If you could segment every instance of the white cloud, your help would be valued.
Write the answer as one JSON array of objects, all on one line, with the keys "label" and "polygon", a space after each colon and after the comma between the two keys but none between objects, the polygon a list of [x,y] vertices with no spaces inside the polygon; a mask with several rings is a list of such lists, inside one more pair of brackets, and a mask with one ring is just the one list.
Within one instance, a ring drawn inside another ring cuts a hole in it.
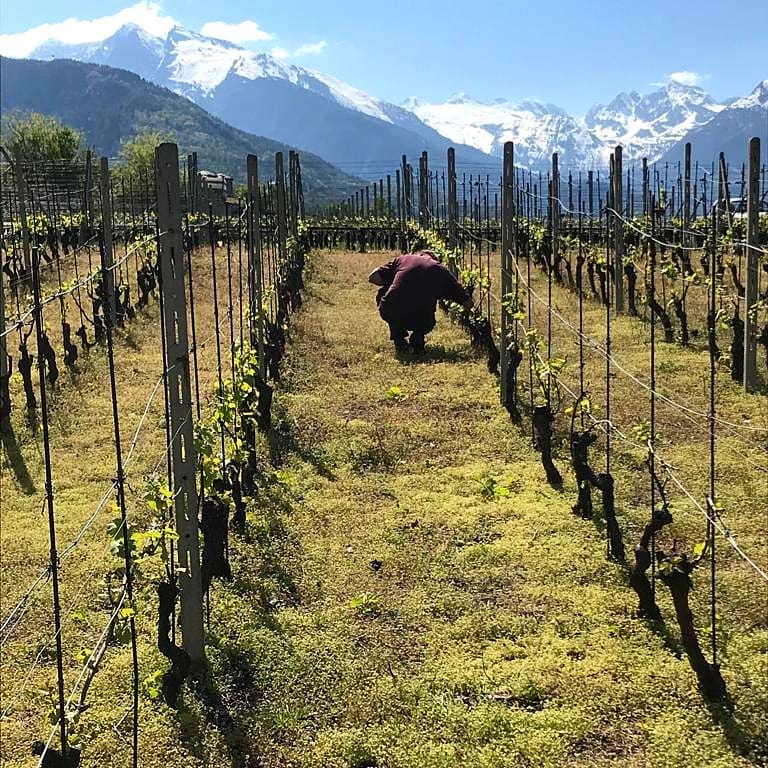
[{"label": "white cloud", "polygon": [[[0,34],[0,54],[13,58],[27,57],[37,48],[48,41],[72,44],[80,44],[98,42],[111,36],[126,24],[134,24],[153,36],[165,39],[172,28],[178,24],[173,17],[161,13],[161,3],[154,0],[140,0],[134,4],[111,15],[88,20],[73,17],[60,22],[43,24],[15,34]],[[238,45],[272,40],[274,35],[264,30],[254,20],[244,20],[237,23],[229,23],[221,21],[209,21],[202,26],[201,33],[206,36],[229,41]],[[292,51],[279,45],[270,52],[275,58],[286,59],[319,54],[328,46],[325,40],[302,44]]]},{"label": "white cloud", "polygon": [[687,86],[696,86],[705,80],[710,76],[691,71],[683,70],[684,71],[674,72],[667,76],[669,81]]},{"label": "white cloud", "polygon": [[283,47],[276,47],[272,49],[271,54],[274,58],[281,59],[295,58],[308,55],[321,53],[327,46],[327,41],[320,41],[313,43],[309,43],[301,45],[294,50],[290,51]]},{"label": "white cloud", "polygon": [[327,42],[323,40],[315,43],[305,44],[301,45],[294,51],[293,56],[297,57],[310,54],[320,54],[327,46]]},{"label": "white cloud", "polygon": [[273,35],[261,29],[255,21],[249,20],[244,20],[238,23],[232,24],[220,21],[213,21],[205,23],[201,29],[201,33],[206,36],[229,41],[239,45],[250,42],[263,41],[271,40]]},{"label": "white cloud", "polygon": [[79,44],[100,41],[112,35],[122,26],[129,23],[135,24],[154,36],[164,38],[177,22],[172,17],[162,14],[159,3],[148,0],[141,1],[110,16],[105,16],[90,20],[83,20],[72,17],[61,22],[43,24],[20,33],[0,35],[0,53],[13,58],[22,58],[29,55],[39,46],[49,40],[73,44]]}]

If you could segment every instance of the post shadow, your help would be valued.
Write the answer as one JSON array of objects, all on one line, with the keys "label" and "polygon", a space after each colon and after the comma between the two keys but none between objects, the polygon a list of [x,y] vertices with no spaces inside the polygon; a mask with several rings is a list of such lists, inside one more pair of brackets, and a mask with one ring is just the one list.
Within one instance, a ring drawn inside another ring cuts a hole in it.
[{"label": "post shadow", "polygon": [[12,425],[9,423],[5,430],[0,430],[0,442],[7,458],[8,464],[13,472],[16,479],[25,495],[31,495],[35,493],[36,489],[25,462],[13,429]]}]

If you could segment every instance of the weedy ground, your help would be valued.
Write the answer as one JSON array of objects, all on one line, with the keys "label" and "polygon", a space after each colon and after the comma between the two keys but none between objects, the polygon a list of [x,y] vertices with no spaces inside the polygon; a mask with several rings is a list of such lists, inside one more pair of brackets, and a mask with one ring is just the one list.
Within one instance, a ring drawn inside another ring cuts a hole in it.
[{"label": "weedy ground", "polygon": [[[558,417],[555,457],[567,480],[562,492],[550,488],[530,443],[529,420],[515,426],[498,403],[497,385],[458,327],[442,316],[422,358],[394,357],[365,276],[388,254],[313,253],[304,308],[292,321],[290,351],[276,398],[274,430],[264,441],[264,473],[245,536],[230,540],[234,581],[212,589],[208,652],[213,690],[203,697],[188,691],[177,714],[142,690],[140,765],[320,766],[324,767],[717,766],[765,765],[768,760],[768,622],[765,587],[723,543],[717,551],[722,670],[732,698],[731,707],[707,707],[679,645],[670,600],[660,584],[658,594],[669,632],[663,636],[635,616],[636,601],[623,567],[606,560],[604,530],[572,514],[576,488],[567,467],[565,402]],[[128,766],[125,716],[129,702],[129,656],[125,647],[115,647],[96,678],[79,725],[86,766]],[[745,548],[766,567],[765,478],[742,455],[759,464],[761,451],[732,437],[721,445],[719,491],[725,516]],[[94,399],[93,414],[82,407],[74,425],[55,426],[74,441],[56,460],[89,455],[94,478],[80,459],[71,470],[73,495],[92,507],[112,473],[107,418]],[[12,483],[13,529],[4,524],[5,552],[12,545],[13,598],[43,556],[39,458],[32,440],[22,452],[37,492],[24,497]],[[630,553],[648,516],[648,477],[642,451],[614,444],[618,516]],[[706,437],[670,409],[660,416],[661,445],[686,483],[702,494],[706,488]],[[121,387],[135,423],[159,368],[151,318],[135,329],[136,369],[121,372]],[[705,400],[705,353],[670,347],[660,353],[667,385],[697,411]],[[22,766],[29,739],[47,734],[42,693],[4,725],[4,763]],[[760,401],[743,395],[720,373],[721,414],[740,425],[767,426]],[[689,549],[703,539],[704,519],[672,491],[674,524],[662,544]],[[153,647],[154,605],[148,583],[140,610],[142,680],[165,665]],[[636,371],[645,363],[644,330],[635,320],[615,323],[617,353]],[[647,394],[615,380],[615,423],[630,426],[647,417]],[[709,642],[707,572],[695,573],[694,610],[704,648]],[[162,410],[153,411],[153,435],[136,471],[136,483],[164,445]],[[603,362],[588,355],[587,374],[597,415]],[[20,669],[35,653],[31,636],[17,659],[3,659],[3,670]],[[82,501],[61,508],[62,521],[73,529],[83,517]],[[556,344],[568,356],[567,383],[573,387],[573,344],[555,331]],[[600,335],[604,313],[593,306],[586,321],[589,332]],[[103,375],[92,373],[92,398],[107,398]],[[556,298],[573,319],[573,296],[562,290]],[[214,391],[213,358],[207,356],[205,391]],[[32,622],[39,632],[47,618],[45,601]],[[93,626],[105,616],[104,606],[94,605]],[[592,454],[597,468],[603,463],[599,443]],[[3,675],[4,703],[13,687]],[[43,671],[50,682],[53,666],[48,658]],[[204,289],[198,306],[211,308]],[[108,565],[86,558],[93,569]],[[95,534],[96,548],[109,543]]]},{"label": "weedy ground", "polygon": [[[72,372],[59,360],[60,377],[54,389],[48,388],[50,441],[58,551],[65,554],[60,565],[62,636],[67,698],[74,689],[87,658],[112,614],[104,575],[120,567],[122,559],[111,551],[112,539],[105,529],[119,514],[114,502],[99,504],[116,476],[111,398],[105,347],[98,345],[85,354],[82,350]],[[5,618],[50,561],[41,424],[27,420],[20,376],[15,372],[11,380],[12,431],[0,435],[0,614]],[[127,482],[127,504],[133,530],[145,530],[154,523],[142,496],[149,475],[166,476],[166,436],[163,394],[159,304],[155,297],[144,311],[115,333],[115,352],[121,435]],[[35,739],[48,739],[56,677],[51,582],[46,579],[34,590],[19,623],[0,650],[0,754],[3,766],[34,766],[30,748]],[[75,740],[84,746],[83,765],[130,765],[130,653],[125,644],[111,647],[91,687]],[[215,393],[217,372],[210,254],[200,250],[194,257],[195,301],[201,400],[204,405]],[[179,742],[173,713],[155,706],[143,692],[141,717],[142,765],[187,764],[186,750]],[[155,649],[157,610],[152,581],[162,573],[153,561],[138,582],[137,612],[142,689],[149,690],[153,672],[165,668],[165,661]],[[229,327],[226,315],[227,257],[223,248],[218,254],[218,286],[223,366],[229,368]],[[56,302],[45,309],[45,323],[57,348],[62,324]],[[39,387],[34,333],[29,344],[35,359],[33,382]],[[14,333],[8,351],[16,358],[17,337]],[[80,318],[70,305],[70,322],[76,327]],[[233,284],[238,285],[237,258],[233,259]],[[87,259],[82,255],[81,274],[86,271]],[[83,534],[69,554],[65,550]],[[239,316],[232,317],[236,335]]]},{"label": "weedy ground", "polygon": [[[734,700],[733,712],[706,706],[677,642],[669,597],[658,589],[670,636],[662,637],[635,616],[635,600],[624,569],[605,560],[605,532],[571,514],[575,493],[571,478],[562,493],[547,487],[526,427],[515,427],[498,404],[497,386],[456,326],[442,317],[424,358],[395,358],[364,277],[385,255],[316,254],[305,308],[293,324],[291,357],[276,405],[280,414],[274,442],[285,509],[256,515],[251,544],[237,548],[236,583],[217,595],[211,658],[226,683],[224,697],[239,724],[228,740],[235,761],[250,753],[252,765],[285,766],[734,766],[765,763],[768,742],[765,590],[742,563],[721,549],[720,604],[723,671]],[[723,451],[723,492],[734,529],[757,556],[765,552],[764,480]],[[614,460],[620,520],[630,552],[648,515],[644,455],[620,447]],[[666,445],[677,445],[673,459],[685,468],[685,479],[706,480],[698,435],[663,419]],[[661,353],[670,373],[664,382],[694,399],[705,356],[671,349]],[[761,407],[732,388],[725,375],[719,380],[730,417],[762,425]],[[704,522],[676,498],[677,535],[684,544],[702,539]],[[616,420],[643,415],[643,393],[618,387]],[[618,322],[617,348],[636,355],[628,362],[641,365],[636,322]],[[708,640],[706,573],[698,574],[695,609],[705,648]],[[599,309],[588,322],[596,334],[603,319]],[[568,451],[558,443],[558,461],[563,468]]]}]

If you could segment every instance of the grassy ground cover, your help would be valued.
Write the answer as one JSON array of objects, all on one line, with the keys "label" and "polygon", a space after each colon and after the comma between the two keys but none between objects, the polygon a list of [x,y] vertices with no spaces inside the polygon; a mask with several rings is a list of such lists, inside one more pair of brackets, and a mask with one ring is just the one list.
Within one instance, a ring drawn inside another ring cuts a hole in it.
[{"label": "grassy ground cover", "polygon": [[[721,607],[728,644],[722,666],[736,706],[732,714],[705,706],[673,630],[663,638],[634,616],[636,602],[623,569],[605,560],[603,531],[571,514],[575,491],[569,478],[562,494],[547,487],[527,430],[514,427],[498,405],[495,384],[456,327],[443,319],[432,337],[426,358],[397,360],[391,352],[364,276],[384,255],[324,254],[315,257],[307,311],[298,317],[286,381],[276,404],[282,414],[275,446],[283,456],[278,480],[289,498],[285,511],[257,519],[252,543],[239,551],[235,588],[222,590],[215,615],[214,664],[229,684],[227,698],[240,726],[232,741],[234,754],[255,754],[253,765],[384,766],[747,765],[765,760],[766,595],[742,565],[724,554]],[[642,457],[622,448],[616,461],[620,522],[631,547],[647,514],[642,495],[647,481]],[[734,497],[754,506],[733,521],[753,548],[766,540],[757,480]],[[666,433],[689,477],[703,478],[697,438],[672,423]],[[636,351],[637,324],[622,320],[617,331],[617,349]],[[619,389],[617,419],[641,411],[638,394]],[[680,538],[700,536],[703,525],[679,504]],[[730,389],[727,397],[759,422],[758,408]],[[699,376],[703,355],[690,353],[696,368],[682,369],[677,384]],[[661,590],[658,597],[671,628],[671,603]],[[687,353],[669,350],[667,365]],[[557,454],[562,467],[566,449],[560,444]]]},{"label": "grassy ground cover", "polygon": [[[245,536],[231,538],[234,583],[213,586],[208,651],[213,689],[204,696],[188,691],[178,713],[141,692],[141,766],[489,766],[762,766],[768,758],[768,622],[765,587],[722,545],[719,584],[723,673],[733,698],[731,710],[706,706],[679,645],[667,593],[658,595],[670,632],[663,636],[635,616],[636,601],[623,568],[605,559],[605,531],[571,513],[576,487],[567,468],[567,416],[559,413],[555,458],[567,479],[561,492],[548,487],[527,426],[514,426],[498,403],[497,385],[458,328],[442,317],[423,358],[394,357],[364,277],[388,254],[313,253],[304,309],[293,321],[283,383],[276,394],[274,430],[263,442],[264,470]],[[59,445],[60,497],[62,537],[76,530],[112,478],[111,445],[97,436],[109,434],[106,381],[101,360],[72,391],[63,389],[53,428]],[[18,426],[18,441],[33,491],[5,466],[2,474],[4,606],[46,559],[38,443]],[[86,766],[128,766],[125,716],[129,702],[129,653],[116,645],[96,678],[80,726]],[[720,460],[722,505],[742,544],[766,567],[765,477],[731,450],[724,437]],[[128,425],[136,424],[160,368],[155,314],[133,326],[119,381]],[[616,444],[617,508],[629,551],[647,517],[647,476],[641,451]],[[697,493],[706,487],[706,439],[673,409],[661,410],[661,448]],[[47,734],[44,693],[29,696],[3,725],[3,764],[27,766],[30,739]],[[698,411],[705,402],[705,354],[671,347],[660,352],[665,384]],[[3,706],[50,624],[44,599],[23,634],[3,657]],[[142,680],[164,665],[154,648],[154,605],[149,577],[139,609]],[[722,377],[720,412],[734,423],[765,427],[760,401],[740,394]],[[66,601],[88,574],[108,568],[103,524],[80,560],[68,564]],[[615,323],[617,356],[639,372],[646,362],[645,329],[635,320]],[[616,377],[614,420],[626,426],[645,418],[647,395]],[[136,489],[164,446],[162,408],[151,410],[151,432],[140,446],[133,477]],[[704,521],[675,496],[673,536],[686,548],[701,539]],[[69,676],[77,672],[76,653],[97,631],[106,611],[98,599],[89,607],[81,635],[68,633]],[[693,605],[703,644],[708,640],[706,574],[696,575]],[[570,357],[564,378],[573,387],[573,338],[555,326],[554,349]],[[596,410],[602,398],[599,355],[587,355],[587,376]],[[201,265],[199,303],[209,333],[212,327],[209,278]],[[204,356],[204,392],[215,389],[215,355]],[[31,689],[36,692],[53,679],[53,662],[47,658]],[[588,307],[587,329],[600,333],[603,311]],[[733,437],[732,446],[759,464],[760,451]],[[573,318],[573,295],[557,292],[558,305]]]}]

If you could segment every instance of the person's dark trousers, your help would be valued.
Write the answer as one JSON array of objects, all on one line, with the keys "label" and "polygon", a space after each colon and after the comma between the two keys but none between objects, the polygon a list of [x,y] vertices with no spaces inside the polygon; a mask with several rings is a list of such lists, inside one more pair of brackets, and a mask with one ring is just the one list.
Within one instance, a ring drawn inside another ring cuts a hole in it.
[{"label": "person's dark trousers", "polygon": [[413,352],[420,353],[425,351],[425,331],[417,331],[415,330],[411,332],[409,342],[411,348]]},{"label": "person's dark trousers", "polygon": [[419,326],[412,329],[409,341],[410,346],[413,352],[420,353],[424,352],[425,348],[425,336],[434,329],[436,323],[436,319],[433,315],[431,318],[425,318]]},{"label": "person's dark trousers", "polygon": [[407,335],[407,329],[403,328],[392,323],[389,323],[390,335],[390,339],[394,342],[396,349],[403,350],[407,348],[407,343],[406,339]]}]

